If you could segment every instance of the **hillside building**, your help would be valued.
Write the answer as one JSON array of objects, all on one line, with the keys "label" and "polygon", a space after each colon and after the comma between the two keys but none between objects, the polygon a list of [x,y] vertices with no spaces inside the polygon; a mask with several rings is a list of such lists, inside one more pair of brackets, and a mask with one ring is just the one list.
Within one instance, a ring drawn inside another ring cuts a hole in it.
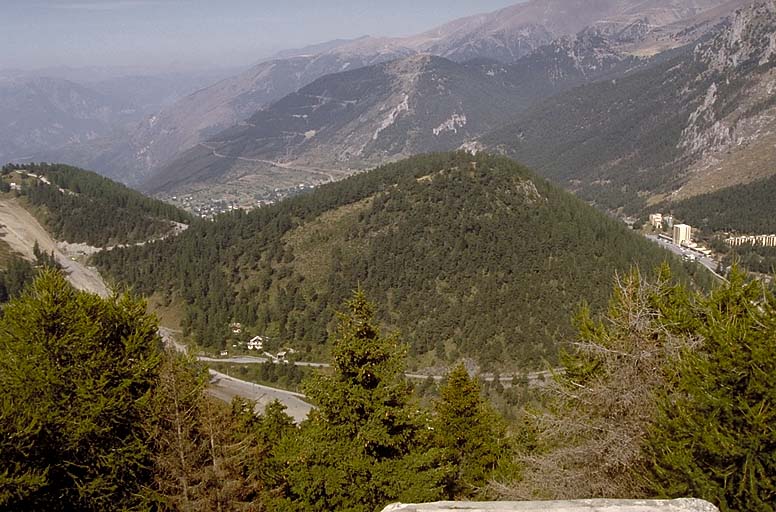
[{"label": "hillside building", "polygon": [[662,229],[663,221],[663,217],[661,213],[656,213],[654,214],[650,214],[649,217],[649,222],[654,229],[658,229],[658,230]]},{"label": "hillside building", "polygon": [[772,234],[770,235],[764,235],[742,236],[728,238],[724,241],[729,245],[734,247],[748,244],[766,247],[776,247],[776,235]]},{"label": "hillside building", "polygon": [[692,238],[692,230],[691,226],[684,224],[678,224],[673,226],[673,243],[677,245],[687,245],[691,242]]},{"label": "hillside building", "polygon": [[261,351],[264,347],[264,338],[260,336],[256,336],[248,341],[247,346],[248,350],[257,350]]}]

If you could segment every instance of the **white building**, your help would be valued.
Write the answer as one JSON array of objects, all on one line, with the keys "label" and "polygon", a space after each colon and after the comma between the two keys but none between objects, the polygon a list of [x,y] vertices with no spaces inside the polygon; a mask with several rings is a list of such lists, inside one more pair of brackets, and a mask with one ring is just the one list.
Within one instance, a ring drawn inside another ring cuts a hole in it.
[{"label": "white building", "polygon": [[687,245],[691,242],[692,238],[692,230],[691,226],[684,224],[678,224],[673,226],[673,243],[677,245]]},{"label": "white building", "polygon": [[765,247],[776,247],[776,235],[770,234],[772,235],[760,235],[746,236],[732,237],[725,240],[727,244],[735,247],[747,244],[757,245]]},{"label": "white building", "polygon": [[260,336],[256,336],[247,342],[247,348],[250,350],[263,350],[263,344],[264,340],[265,339]]},{"label": "white building", "polygon": [[656,213],[654,214],[650,214],[649,217],[649,221],[653,228],[658,229],[662,229],[663,217],[661,213]]}]

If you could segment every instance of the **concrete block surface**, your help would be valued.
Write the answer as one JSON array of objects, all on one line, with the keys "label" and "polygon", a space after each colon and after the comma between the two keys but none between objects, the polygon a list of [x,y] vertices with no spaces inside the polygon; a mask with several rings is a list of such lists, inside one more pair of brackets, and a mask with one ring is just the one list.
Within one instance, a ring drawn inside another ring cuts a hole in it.
[{"label": "concrete block surface", "polygon": [[623,512],[719,512],[718,508],[707,501],[687,498],[672,500],[581,500],[559,501],[503,502],[441,502],[422,504],[393,504],[385,508],[382,512],[454,512],[458,511],[473,512]]}]

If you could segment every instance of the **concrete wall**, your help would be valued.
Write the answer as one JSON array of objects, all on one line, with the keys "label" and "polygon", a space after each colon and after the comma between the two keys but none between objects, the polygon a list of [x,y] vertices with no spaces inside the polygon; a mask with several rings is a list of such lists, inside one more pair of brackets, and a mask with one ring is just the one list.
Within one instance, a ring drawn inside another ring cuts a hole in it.
[{"label": "concrete wall", "polygon": [[532,502],[443,502],[411,505],[407,504],[396,504],[386,507],[383,512],[454,512],[458,511],[479,512],[625,512],[719,512],[715,506],[703,500],[691,499],[679,499],[677,500],[588,500]]}]

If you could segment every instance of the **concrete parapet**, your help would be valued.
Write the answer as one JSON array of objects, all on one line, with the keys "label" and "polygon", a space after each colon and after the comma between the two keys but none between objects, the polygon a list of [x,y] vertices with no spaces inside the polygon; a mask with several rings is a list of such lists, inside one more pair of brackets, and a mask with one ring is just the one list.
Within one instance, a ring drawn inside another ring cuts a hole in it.
[{"label": "concrete parapet", "polygon": [[600,499],[594,500],[511,502],[442,502],[422,504],[393,504],[385,508],[382,512],[454,512],[458,511],[475,512],[624,512],[719,512],[718,508],[706,501],[694,499],[658,500],[618,500]]}]

